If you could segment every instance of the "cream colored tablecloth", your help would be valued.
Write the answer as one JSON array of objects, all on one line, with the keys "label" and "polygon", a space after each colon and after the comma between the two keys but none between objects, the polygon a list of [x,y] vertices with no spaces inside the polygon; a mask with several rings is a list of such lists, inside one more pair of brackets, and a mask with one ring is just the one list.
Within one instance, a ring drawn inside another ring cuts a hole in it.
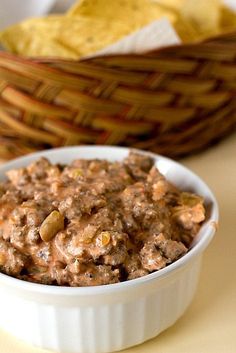
[{"label": "cream colored tablecloth", "polygon": [[[176,324],[154,339],[136,347],[123,351],[128,353],[236,353],[236,134],[218,145],[201,154],[185,159],[182,162],[189,167],[205,180],[212,189],[218,200],[220,208],[220,228],[216,236],[205,253],[199,285],[194,301],[185,314]],[[15,339],[6,333],[0,331],[0,353],[41,353],[48,352],[27,345]]]}]

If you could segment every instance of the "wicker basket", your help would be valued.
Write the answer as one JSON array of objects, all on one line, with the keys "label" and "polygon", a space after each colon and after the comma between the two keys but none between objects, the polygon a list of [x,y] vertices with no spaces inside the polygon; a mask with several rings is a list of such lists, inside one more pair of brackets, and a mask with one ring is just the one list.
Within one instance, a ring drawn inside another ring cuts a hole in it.
[{"label": "wicker basket", "polygon": [[236,124],[236,33],[232,33],[200,43],[170,47],[141,55],[118,55],[99,57],[81,61],[70,61],[55,59],[32,59],[23,58],[4,52],[0,52],[0,158],[9,158],[40,149],[64,145],[85,144],[116,144],[146,149],[174,157],[178,157],[206,147],[232,131]]}]

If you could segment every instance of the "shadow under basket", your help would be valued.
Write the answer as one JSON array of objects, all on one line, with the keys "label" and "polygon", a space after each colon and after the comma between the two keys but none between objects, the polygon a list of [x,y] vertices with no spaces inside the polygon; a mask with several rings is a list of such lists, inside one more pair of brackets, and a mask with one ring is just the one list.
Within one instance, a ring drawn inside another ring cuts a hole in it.
[{"label": "shadow under basket", "polygon": [[26,58],[0,51],[0,158],[7,159],[37,150],[65,145],[96,144],[121,145],[150,150],[165,155],[176,158],[207,147],[235,129],[236,121],[236,32],[198,43],[168,47],[140,55],[112,55],[77,61],[48,58]]}]

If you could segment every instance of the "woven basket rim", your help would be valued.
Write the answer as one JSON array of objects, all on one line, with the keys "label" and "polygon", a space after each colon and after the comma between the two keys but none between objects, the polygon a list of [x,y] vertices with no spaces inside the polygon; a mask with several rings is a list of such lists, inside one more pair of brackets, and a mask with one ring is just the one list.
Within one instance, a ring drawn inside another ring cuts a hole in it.
[{"label": "woven basket rim", "polygon": [[[55,57],[28,57],[0,50],[0,99],[3,103],[0,107],[0,138],[6,138],[4,145],[1,145],[1,154],[14,155],[43,147],[85,143],[98,144],[120,144],[147,149],[171,156],[184,155],[204,147],[233,130],[236,120],[234,98],[236,71],[236,46],[236,31],[192,43],[182,43],[154,49],[143,53],[119,54],[105,54],[95,57],[76,59],[70,59]],[[34,133],[35,138],[29,135],[29,131]]]}]

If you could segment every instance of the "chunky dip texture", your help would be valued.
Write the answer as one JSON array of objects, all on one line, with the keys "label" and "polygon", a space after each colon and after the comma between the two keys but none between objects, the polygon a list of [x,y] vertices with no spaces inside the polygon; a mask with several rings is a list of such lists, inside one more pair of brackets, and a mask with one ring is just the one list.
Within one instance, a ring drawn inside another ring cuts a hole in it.
[{"label": "chunky dip texture", "polygon": [[66,166],[52,165],[47,159],[42,158],[25,168],[7,172],[7,181],[0,183],[0,268],[1,272],[20,279],[38,283],[65,286],[91,286],[115,283],[140,277],[161,269],[173,262],[185,254],[205,217],[205,212],[202,198],[196,195],[180,191],[170,184],[154,165],[154,161],[148,156],[131,152],[122,162],[109,162],[105,160],[93,160],[79,159]]}]

